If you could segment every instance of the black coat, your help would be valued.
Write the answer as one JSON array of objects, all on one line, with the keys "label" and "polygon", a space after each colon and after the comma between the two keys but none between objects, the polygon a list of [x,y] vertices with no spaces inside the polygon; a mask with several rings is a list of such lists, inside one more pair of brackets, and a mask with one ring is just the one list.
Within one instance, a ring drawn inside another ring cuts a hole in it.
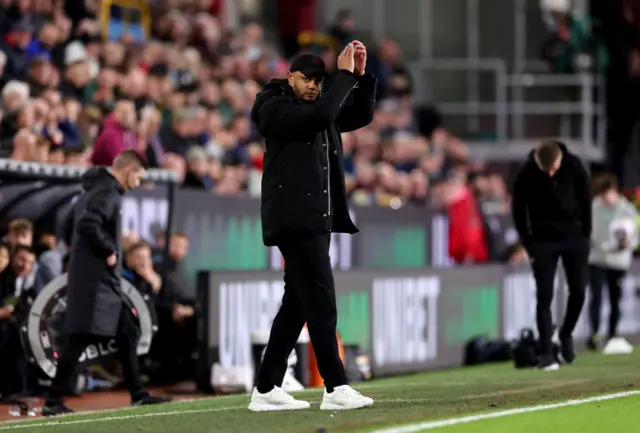
[{"label": "black coat", "polygon": [[592,225],[591,198],[588,174],[580,159],[568,151],[565,146],[561,145],[563,157],[560,167],[552,178],[541,170],[536,163],[532,152],[520,170],[515,181],[513,193],[512,210],[515,225],[523,245],[531,253],[531,246],[537,241],[549,242],[576,241],[586,241],[590,239]]},{"label": "black coat", "polygon": [[[125,191],[111,174],[105,168],[92,168],[83,175],[82,180],[84,192],[73,207],[73,227],[68,275],[67,298],[67,332],[72,333],[83,333],[111,337],[116,335],[123,298],[120,286],[121,264],[120,256],[121,204]],[[116,266],[107,266],[107,258],[114,253],[119,256]]]},{"label": "black coat", "polygon": [[[262,187],[262,202],[261,207],[263,239],[266,246],[277,245],[282,236],[293,233],[325,233],[334,232],[355,234],[358,230],[350,218],[346,193],[341,132],[349,132],[368,125],[373,119],[377,81],[370,73],[358,78],[346,71],[340,71],[334,78],[329,89],[316,102],[308,102],[296,98],[286,80],[272,80],[257,97],[252,110],[252,118],[266,141]],[[344,104],[353,92],[350,104]]]}]

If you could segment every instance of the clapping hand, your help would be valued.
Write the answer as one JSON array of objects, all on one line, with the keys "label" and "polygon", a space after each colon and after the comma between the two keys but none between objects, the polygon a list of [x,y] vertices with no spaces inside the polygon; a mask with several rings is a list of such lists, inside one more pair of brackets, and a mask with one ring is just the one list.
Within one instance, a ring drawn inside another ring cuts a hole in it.
[{"label": "clapping hand", "polygon": [[355,40],[352,43],[355,49],[354,60],[355,64],[354,69],[354,74],[357,76],[361,76],[365,74],[366,65],[367,59],[367,51],[365,46],[359,41]]},{"label": "clapping hand", "polygon": [[354,58],[355,52],[355,48],[352,42],[345,47],[338,57],[337,64],[338,70],[346,70],[353,73],[354,72],[355,62]]}]

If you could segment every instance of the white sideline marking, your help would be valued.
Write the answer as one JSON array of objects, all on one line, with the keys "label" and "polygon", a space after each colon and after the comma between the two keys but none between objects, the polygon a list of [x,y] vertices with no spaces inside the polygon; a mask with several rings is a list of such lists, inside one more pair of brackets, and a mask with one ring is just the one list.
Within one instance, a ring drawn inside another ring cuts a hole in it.
[{"label": "white sideline marking", "polygon": [[[114,415],[92,418],[72,419],[76,417],[99,414],[101,411],[89,412],[79,412],[64,416],[46,419],[41,422],[36,422],[32,420],[18,420],[0,423],[0,430],[13,430],[31,428],[86,424],[98,422],[119,421],[131,419],[151,418],[178,415],[221,412],[246,409],[246,405],[215,408],[175,410],[161,412],[137,413],[126,415]],[[631,396],[640,395],[640,390],[636,390],[575,400],[571,400],[559,403],[496,412],[422,423],[399,427],[375,430],[371,433],[415,433],[426,430],[488,419],[571,406],[579,405]],[[434,399],[417,398],[419,399],[383,399],[375,400],[376,403],[412,403],[429,402]],[[125,408],[123,409],[110,410],[102,412],[125,411],[134,408]]]},{"label": "white sideline marking", "polygon": [[515,415],[579,405],[627,397],[631,396],[640,395],[640,390],[609,394],[581,399],[575,399],[553,404],[533,406],[502,411],[448,419],[437,421],[424,422],[416,424],[392,428],[379,429],[371,432],[374,433],[415,433],[444,427],[496,418],[500,418]]},{"label": "white sideline marking", "polygon": [[243,406],[233,406],[228,407],[204,409],[182,410],[177,410],[162,412],[156,412],[137,414],[114,416],[108,416],[100,418],[92,418],[75,420],[71,418],[75,415],[89,415],[92,413],[83,412],[49,419],[49,421],[39,422],[27,422],[29,421],[10,423],[6,423],[0,424],[0,430],[6,430],[21,429],[43,427],[51,427],[69,425],[94,423],[99,422],[128,420],[128,419],[151,418],[176,415],[206,413],[237,410],[246,408]]}]

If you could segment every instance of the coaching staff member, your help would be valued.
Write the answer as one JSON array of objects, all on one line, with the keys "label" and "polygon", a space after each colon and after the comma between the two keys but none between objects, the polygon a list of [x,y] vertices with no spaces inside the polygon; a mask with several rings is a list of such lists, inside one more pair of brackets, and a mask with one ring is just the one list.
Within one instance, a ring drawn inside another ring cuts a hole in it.
[{"label": "coaching staff member", "polygon": [[341,132],[349,132],[368,125],[373,118],[377,82],[373,76],[365,73],[366,49],[360,42],[354,41],[338,56],[336,74],[329,89],[321,96],[323,81],[326,77],[324,61],[314,55],[303,55],[293,60],[287,80],[272,80],[263,92],[258,95],[251,115],[266,140],[262,186],[262,216],[263,238],[265,245],[279,247],[285,262],[285,292],[280,309],[273,322],[270,338],[257,377],[257,386],[253,393],[249,409],[255,411],[300,409],[309,407],[309,403],[297,400],[280,389],[287,366],[287,360],[306,322],[325,388],[321,409],[332,410],[358,408],[373,405],[373,400],[363,396],[347,385],[345,370],[338,353],[336,334],[337,314],[335,290],[329,254],[330,232],[354,234],[358,231],[349,216],[345,185]]},{"label": "coaching staff member", "polygon": [[138,187],[145,172],[145,163],[134,150],[125,150],[115,158],[111,172],[104,168],[91,168],[82,177],[83,193],[73,208],[73,229],[68,276],[66,321],[67,341],[58,361],[56,375],[42,411],[43,416],[61,415],[72,411],[63,404],[62,397],[69,388],[69,382],[78,363],[78,359],[89,344],[94,344],[103,339],[115,338],[126,382],[134,405],[163,403],[171,399],[150,396],[142,387],[136,350],[138,331],[132,311],[120,290],[121,262],[120,234],[121,224],[120,216],[122,197],[127,191]]},{"label": "coaching staff member", "polygon": [[573,346],[572,333],[583,307],[588,276],[588,263],[589,247],[592,225],[590,187],[587,173],[579,158],[569,152],[563,143],[551,140],[544,142],[532,151],[516,178],[513,196],[512,210],[516,228],[530,258],[537,289],[537,307],[536,316],[541,352],[539,367],[545,370],[556,370],[559,366],[552,353],[552,339],[553,329],[551,307],[554,291],[554,282],[558,260],[561,259],[566,275],[569,291],[569,297],[563,325],[559,328],[560,354],[566,363],[572,363],[575,357]]}]

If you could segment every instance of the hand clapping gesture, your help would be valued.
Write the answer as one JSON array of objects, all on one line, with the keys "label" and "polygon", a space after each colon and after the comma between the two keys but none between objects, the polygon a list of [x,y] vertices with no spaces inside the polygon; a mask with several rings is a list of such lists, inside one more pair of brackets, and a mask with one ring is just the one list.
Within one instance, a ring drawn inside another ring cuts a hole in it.
[{"label": "hand clapping gesture", "polygon": [[355,47],[354,62],[355,63],[354,70],[354,74],[357,76],[361,76],[365,74],[367,55],[366,47],[359,41],[355,40],[351,43]]}]

